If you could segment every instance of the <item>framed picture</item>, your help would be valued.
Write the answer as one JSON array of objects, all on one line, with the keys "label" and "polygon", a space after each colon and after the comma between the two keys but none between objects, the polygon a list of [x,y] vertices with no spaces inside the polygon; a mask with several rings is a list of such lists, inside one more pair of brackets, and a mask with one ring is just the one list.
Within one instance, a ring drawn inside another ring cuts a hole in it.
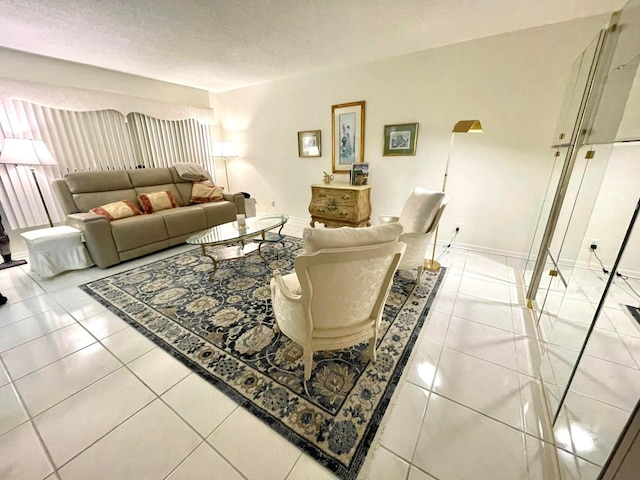
[{"label": "framed picture", "polygon": [[365,118],[365,101],[335,105],[332,106],[332,159],[333,165],[332,169],[333,173],[349,173],[354,162],[364,162],[364,140]]},{"label": "framed picture", "polygon": [[314,130],[312,131],[302,131],[298,132],[298,157],[321,157],[321,130]]},{"label": "framed picture", "polygon": [[388,125],[384,125],[384,139],[383,156],[412,156],[416,155],[416,150],[418,131],[418,123],[408,123],[410,124]]}]

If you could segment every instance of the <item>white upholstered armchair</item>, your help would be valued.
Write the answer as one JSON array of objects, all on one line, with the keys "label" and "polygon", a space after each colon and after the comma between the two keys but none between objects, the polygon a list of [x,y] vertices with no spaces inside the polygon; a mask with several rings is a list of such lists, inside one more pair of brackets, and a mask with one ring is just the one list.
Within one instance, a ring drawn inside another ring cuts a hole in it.
[{"label": "white upholstered armchair", "polygon": [[392,283],[394,275],[406,245],[397,241],[402,229],[398,223],[365,228],[305,229],[303,236],[306,251],[295,259],[295,272],[285,275],[275,272],[271,284],[272,304],[277,326],[281,332],[303,348],[304,380],[310,380],[314,352],[322,350],[337,350],[369,340],[369,358],[375,362],[375,350],[379,323]]},{"label": "white upholstered armchair", "polygon": [[408,270],[417,268],[417,276],[416,283],[421,285],[421,279],[424,267],[424,261],[430,239],[437,226],[445,207],[450,199],[444,192],[424,189],[418,186],[406,201],[399,217],[393,216],[381,216],[379,221],[383,224],[396,222],[403,226],[403,233],[398,240],[407,244],[407,249],[397,269],[402,270]]}]

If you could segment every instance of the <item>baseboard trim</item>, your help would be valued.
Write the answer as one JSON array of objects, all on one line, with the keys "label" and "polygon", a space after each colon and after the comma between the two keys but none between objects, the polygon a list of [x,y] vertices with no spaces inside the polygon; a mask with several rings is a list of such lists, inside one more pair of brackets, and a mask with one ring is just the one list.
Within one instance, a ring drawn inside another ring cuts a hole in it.
[{"label": "baseboard trim", "polygon": [[[505,250],[482,246],[475,245],[471,244],[459,243],[455,242],[450,248],[457,248],[491,254],[526,260],[528,254],[522,252],[518,252]],[[438,246],[446,247],[447,243],[438,241]]]}]

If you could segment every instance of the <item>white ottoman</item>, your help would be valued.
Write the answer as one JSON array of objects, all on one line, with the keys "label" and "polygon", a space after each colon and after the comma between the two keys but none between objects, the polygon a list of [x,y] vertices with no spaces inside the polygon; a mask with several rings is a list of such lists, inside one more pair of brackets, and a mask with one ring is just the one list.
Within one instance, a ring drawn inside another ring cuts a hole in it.
[{"label": "white ottoman", "polygon": [[30,268],[43,277],[50,277],[69,270],[83,269],[92,266],[93,262],[83,242],[80,230],[69,226],[61,226],[20,233],[28,247]]}]

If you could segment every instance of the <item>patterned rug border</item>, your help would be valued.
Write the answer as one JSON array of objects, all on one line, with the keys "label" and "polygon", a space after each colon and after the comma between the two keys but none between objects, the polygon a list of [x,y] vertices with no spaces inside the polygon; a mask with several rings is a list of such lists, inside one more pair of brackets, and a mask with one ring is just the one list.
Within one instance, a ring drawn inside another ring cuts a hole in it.
[{"label": "patterned rug border", "polygon": [[[259,419],[273,430],[316,460],[338,477],[344,480],[356,480],[363,466],[380,429],[382,420],[388,409],[401,379],[405,373],[405,368],[413,352],[416,342],[429,315],[446,273],[446,267],[442,267],[440,271],[436,273],[437,277],[403,352],[398,359],[396,367],[385,389],[379,404],[375,410],[367,427],[361,443],[358,447],[349,467],[345,467],[341,462],[329,456],[285,425],[276,417],[263,410],[222,381],[139,323],[127,314],[93,291],[89,285],[94,282],[130,272],[134,270],[186,254],[200,252],[197,247],[125,270],[117,272],[79,286],[81,290],[134,328],[145,337],[211,384],[233,401]],[[414,292],[415,286],[407,297],[407,301]],[[428,271],[422,275],[430,275]]]}]

